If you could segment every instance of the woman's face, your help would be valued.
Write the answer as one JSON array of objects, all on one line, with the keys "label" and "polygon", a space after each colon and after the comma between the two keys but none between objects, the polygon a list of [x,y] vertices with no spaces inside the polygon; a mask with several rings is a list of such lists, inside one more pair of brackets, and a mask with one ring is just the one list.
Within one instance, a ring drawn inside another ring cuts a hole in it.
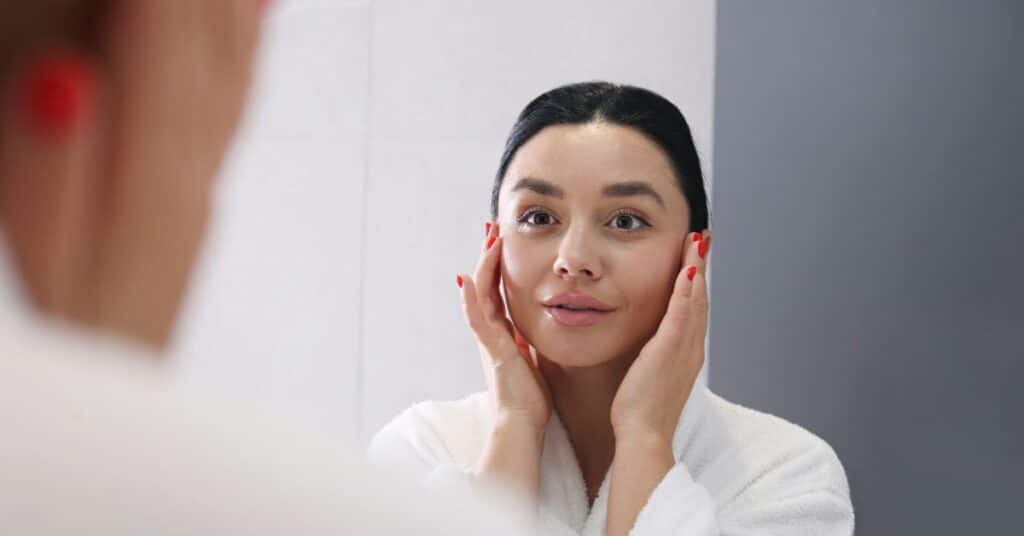
[{"label": "woman's face", "polygon": [[689,220],[689,209],[676,180],[669,159],[658,146],[635,129],[601,122],[546,127],[521,147],[509,166],[500,192],[498,221],[503,238],[502,275],[510,314],[518,330],[544,357],[565,367],[590,366],[634,355],[656,330],[664,312],[681,262],[681,254]]}]

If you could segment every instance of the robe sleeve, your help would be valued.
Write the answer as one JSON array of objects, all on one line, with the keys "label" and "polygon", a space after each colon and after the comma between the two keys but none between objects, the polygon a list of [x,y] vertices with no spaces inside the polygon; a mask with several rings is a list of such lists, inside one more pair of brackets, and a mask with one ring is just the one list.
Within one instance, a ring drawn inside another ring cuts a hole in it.
[{"label": "robe sleeve", "polygon": [[706,490],[694,481],[684,464],[678,462],[665,476],[652,493],[648,501],[640,512],[630,534],[634,536],[657,536],[673,534],[702,535],[720,535],[716,522],[716,510],[714,502]]},{"label": "robe sleeve", "polygon": [[638,516],[631,536],[661,536],[673,534],[752,536],[766,534],[788,536],[818,535],[833,536],[848,536],[854,533],[854,516],[843,469],[833,450],[823,442],[819,442],[811,448],[757,464],[765,469],[747,477],[739,487],[741,491],[717,502],[706,489],[694,480],[683,463],[678,463],[665,475]]}]

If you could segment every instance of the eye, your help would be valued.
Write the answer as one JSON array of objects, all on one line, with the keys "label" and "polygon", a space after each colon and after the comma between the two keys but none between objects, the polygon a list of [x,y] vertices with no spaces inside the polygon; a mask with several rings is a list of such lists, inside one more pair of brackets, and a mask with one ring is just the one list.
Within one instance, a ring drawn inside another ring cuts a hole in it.
[{"label": "eye", "polygon": [[650,227],[649,223],[639,216],[631,213],[620,213],[615,215],[609,223],[615,230],[629,232],[639,230],[646,227]]},{"label": "eye", "polygon": [[529,210],[519,217],[518,221],[520,224],[524,224],[530,227],[539,227],[548,226],[556,223],[555,218],[549,213],[543,210],[536,209]]}]

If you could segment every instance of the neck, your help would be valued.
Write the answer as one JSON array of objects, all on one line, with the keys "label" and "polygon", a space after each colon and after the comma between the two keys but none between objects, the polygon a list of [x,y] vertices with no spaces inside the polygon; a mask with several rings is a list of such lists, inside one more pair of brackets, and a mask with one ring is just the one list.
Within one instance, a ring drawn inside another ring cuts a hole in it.
[{"label": "neck", "polygon": [[617,391],[636,355],[632,354],[590,367],[563,367],[541,355],[538,360],[541,372],[550,388],[553,406],[566,430],[576,455],[587,489],[589,499],[592,504],[613,459],[615,448],[615,439],[610,419],[611,406]]}]

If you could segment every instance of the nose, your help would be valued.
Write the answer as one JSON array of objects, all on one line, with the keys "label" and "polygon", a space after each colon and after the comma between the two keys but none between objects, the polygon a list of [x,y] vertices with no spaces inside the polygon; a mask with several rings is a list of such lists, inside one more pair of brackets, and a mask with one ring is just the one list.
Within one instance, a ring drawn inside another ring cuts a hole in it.
[{"label": "nose", "polygon": [[591,244],[585,230],[570,228],[563,237],[559,247],[558,254],[553,265],[553,271],[559,277],[565,279],[575,279],[598,280],[603,276],[603,269],[599,254]]}]

